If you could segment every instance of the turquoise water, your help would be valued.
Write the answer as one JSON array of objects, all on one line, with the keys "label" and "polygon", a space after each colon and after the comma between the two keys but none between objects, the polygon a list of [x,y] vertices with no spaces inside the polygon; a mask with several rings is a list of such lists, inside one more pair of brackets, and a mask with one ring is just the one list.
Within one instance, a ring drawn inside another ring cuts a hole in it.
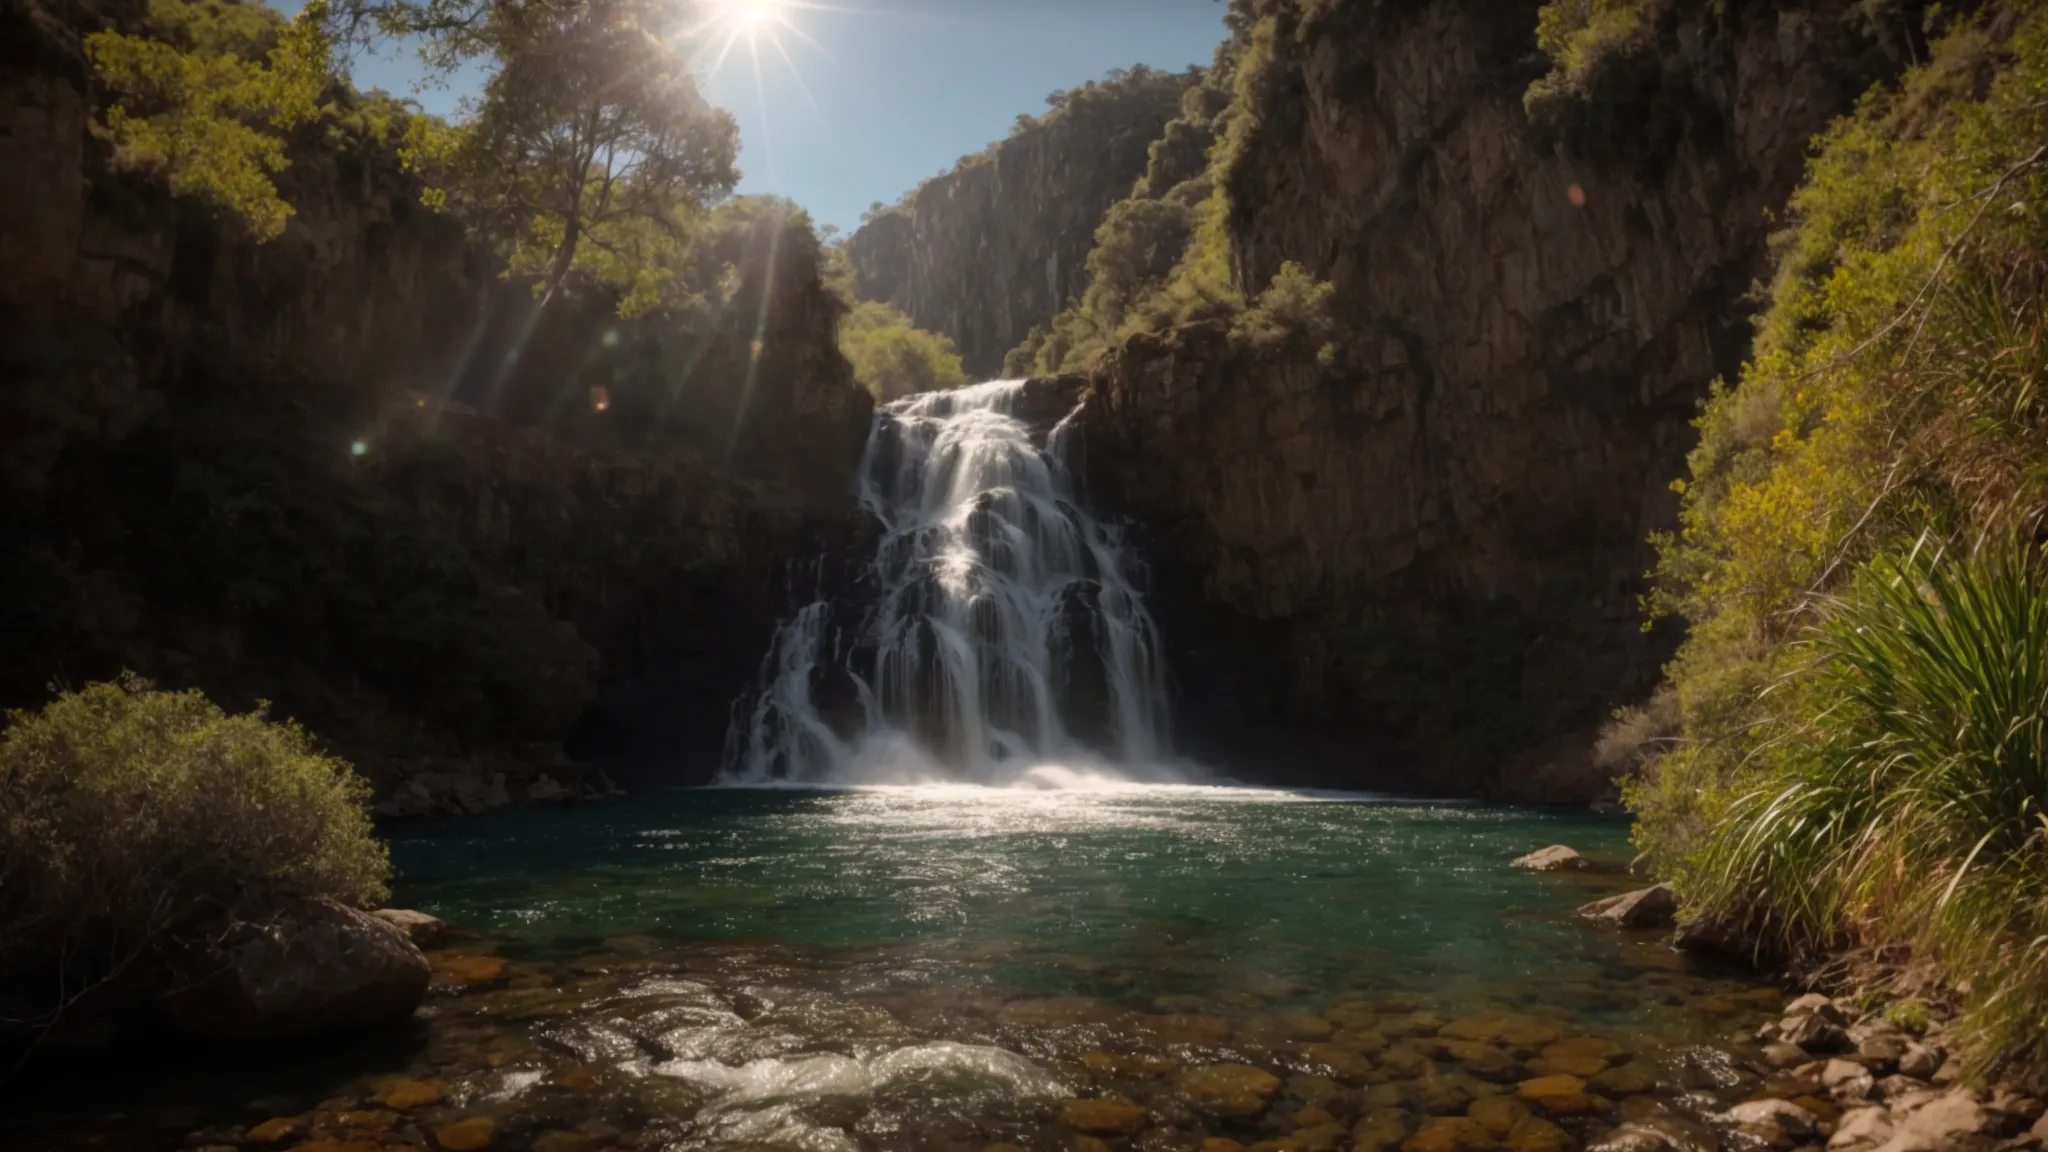
[{"label": "turquoise water", "polygon": [[632,934],[670,943],[757,940],[833,951],[889,946],[931,958],[987,953],[1001,960],[920,963],[921,979],[1115,998],[1294,983],[1315,990],[1426,991],[1446,1001],[1524,984],[1599,980],[1626,970],[1631,949],[1572,924],[1563,914],[1590,898],[1586,881],[1509,870],[1514,855],[1558,841],[1617,864],[1628,861],[1627,821],[1580,812],[1348,801],[1268,791],[1147,787],[1112,791],[1018,791],[969,788],[828,792],[741,790],[680,793],[627,805],[407,825],[393,844],[401,879],[393,900],[501,936],[501,954],[545,958],[601,948],[606,937]]},{"label": "turquoise water", "polygon": [[[1554,1150],[1585,1146],[1619,1123],[1659,1114],[1678,1127],[1754,1085],[1738,1040],[1779,996],[1738,973],[1694,967],[1654,936],[1593,931],[1570,921],[1577,904],[1631,886],[1627,875],[1533,875],[1508,868],[1515,855],[1558,841],[1620,867],[1629,857],[1626,822],[1577,812],[1387,802],[1247,790],[1148,787],[1030,791],[947,788],[857,791],[718,790],[666,794],[599,806],[404,825],[394,830],[395,904],[425,909],[456,926],[419,1027],[405,1037],[222,1068],[202,1062],[96,1087],[89,1103],[54,1093],[28,1121],[54,1147],[249,1145],[251,1126],[273,1120],[298,1127],[268,1147],[314,1141],[318,1152],[458,1147],[457,1123],[488,1124],[491,1148],[553,1152],[749,1146],[844,1152],[1092,1148],[1081,1139],[1193,1152],[1203,1139],[1297,1139],[1298,1152],[1323,1152],[1336,1128],[1417,1133],[1537,1077],[1571,1069],[1592,1084],[1584,1104],[1538,1115]],[[1200,1078],[1215,1064],[1251,1077],[1251,1096],[1205,1097]],[[1103,1097],[1131,1110],[1111,1124],[1070,1110],[1071,1100]],[[1598,1047],[1591,1064],[1554,1046],[1559,1040]]]}]

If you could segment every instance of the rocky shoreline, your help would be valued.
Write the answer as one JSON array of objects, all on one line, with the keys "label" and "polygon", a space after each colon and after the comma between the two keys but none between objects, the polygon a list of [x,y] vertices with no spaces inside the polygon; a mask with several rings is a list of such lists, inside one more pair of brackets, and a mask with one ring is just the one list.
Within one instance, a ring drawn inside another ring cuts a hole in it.
[{"label": "rocky shoreline", "polygon": [[[2012,1083],[1980,1088],[1967,1085],[1949,1019],[1920,1002],[1894,1016],[1858,1008],[1855,1000],[1808,991],[1787,1003],[1780,1018],[1763,1025],[1754,1036],[1770,1074],[1755,1096],[1714,1117],[1728,1142],[1738,1149],[1821,1149],[1837,1152],[2009,1152],[2048,1148],[2048,1115],[2042,1100]],[[1595,926],[1635,930],[1676,928],[1677,900],[1669,884],[1658,885],[1590,902],[1579,909],[1578,918]],[[1667,1127],[1645,1122],[1625,1125],[1588,1152],[1678,1152],[1695,1146]],[[1540,872],[1598,871],[1601,867],[1566,845],[1551,845],[1513,860],[1511,867]],[[1674,933],[1673,947],[1684,947],[1683,935]]]}]

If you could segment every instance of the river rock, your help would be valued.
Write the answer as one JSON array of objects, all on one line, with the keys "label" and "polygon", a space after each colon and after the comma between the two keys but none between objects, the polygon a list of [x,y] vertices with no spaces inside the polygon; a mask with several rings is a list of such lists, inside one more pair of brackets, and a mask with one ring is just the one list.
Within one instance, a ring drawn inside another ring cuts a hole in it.
[{"label": "river rock", "polygon": [[1883,1107],[1864,1107],[1845,1113],[1837,1123],[1836,1130],[1829,1140],[1828,1147],[1832,1152],[1861,1152],[1881,1146],[1892,1137],[1894,1129],[1889,1112]]},{"label": "river rock", "polygon": [[1310,1060],[1329,1069],[1334,1076],[1354,1083],[1363,1081],[1372,1075],[1373,1063],[1365,1056],[1351,1048],[1334,1043],[1310,1044],[1302,1052]]},{"label": "river rock", "polygon": [[1391,1109],[1375,1109],[1360,1119],[1352,1129],[1354,1152],[1388,1152],[1399,1147],[1405,1140],[1409,1131],[1406,1113],[1397,1108]]},{"label": "river rock", "polygon": [[1930,1079],[1943,1065],[1948,1054],[1940,1046],[1923,1043],[1909,1043],[1898,1061],[1898,1071],[1902,1075],[1922,1080]]},{"label": "river rock", "polygon": [[1636,1060],[1610,1068],[1590,1078],[1588,1082],[1590,1087],[1603,1094],[1613,1097],[1635,1096],[1652,1091],[1658,1085],[1658,1078],[1644,1062]]},{"label": "river rock", "polygon": [[1501,1095],[1474,1100],[1467,1111],[1467,1115],[1496,1137],[1504,1136],[1514,1127],[1515,1123],[1530,1114],[1528,1106],[1511,1096]]},{"label": "river rock", "polygon": [[385,908],[372,911],[371,915],[398,928],[418,947],[424,950],[437,947],[446,939],[450,931],[447,924],[439,919],[423,912],[406,909]]},{"label": "river rock", "polygon": [[1529,1115],[1522,1118],[1513,1126],[1501,1142],[1509,1152],[1573,1152],[1577,1143],[1570,1134],[1556,1124],[1537,1116]]},{"label": "river rock", "polygon": [[1587,1093],[1585,1081],[1576,1076],[1565,1074],[1557,1074],[1524,1081],[1516,1086],[1516,1096],[1553,1114],[1566,1114],[1591,1111],[1595,1106],[1594,1098]]},{"label": "river rock", "polygon": [[435,1143],[448,1152],[478,1152],[491,1146],[495,1140],[495,1124],[487,1117],[469,1117],[437,1128],[434,1132]]},{"label": "river rock", "polygon": [[161,1006],[172,1023],[187,1035],[212,1039],[237,1040],[296,1037],[385,1027],[408,1019],[422,1000],[430,975],[425,957],[398,927],[370,915],[326,901],[296,901],[261,919],[237,920],[201,943],[177,945],[168,951],[163,965]]},{"label": "river rock", "polygon": [[1965,1147],[1974,1138],[1984,1138],[1987,1142],[1997,1125],[1969,1091],[1954,1091],[1938,1098],[1902,1116],[1893,1115],[1894,1132],[1890,1139],[1879,1147],[1882,1152],[1948,1152]]},{"label": "river rock", "polygon": [[1665,883],[1648,888],[1593,902],[1581,907],[1577,913],[1580,918],[1605,927],[1632,929],[1650,929],[1670,927],[1674,923],[1678,907],[1674,891]]},{"label": "river rock", "polygon": [[1552,845],[1527,854],[1512,861],[1511,867],[1536,871],[1579,871],[1588,867],[1588,861],[1574,849],[1563,845]]},{"label": "river rock", "polygon": [[1488,1152],[1497,1147],[1495,1139],[1484,1128],[1468,1117],[1430,1117],[1424,1121],[1421,1128],[1401,1145],[1401,1152]]},{"label": "river rock", "polygon": [[1272,1074],[1251,1066],[1236,1064],[1219,1064],[1190,1069],[1182,1074],[1178,1082],[1181,1095],[1193,1104],[1222,1116],[1252,1116],[1263,1110],[1267,1102],[1281,1087],[1282,1082]]},{"label": "river rock", "polygon": [[1857,1103],[1868,1100],[1874,1092],[1874,1079],[1868,1069],[1859,1063],[1838,1058],[1828,1060],[1821,1071],[1820,1080],[1834,1099],[1844,1103]]},{"label": "river rock", "polygon": [[1765,1061],[1775,1068],[1788,1069],[1797,1067],[1808,1062],[1811,1057],[1802,1047],[1780,1040],[1774,1040],[1764,1045],[1762,1051]]},{"label": "river rock", "polygon": [[1818,993],[1807,993],[1795,999],[1787,1005],[1784,1013],[1784,1017],[1818,1016],[1833,1024],[1842,1025],[1847,1024],[1847,1017],[1833,999]]},{"label": "river rock", "polygon": [[1129,1136],[1141,1130],[1148,1120],[1145,1109],[1128,1101],[1114,1098],[1067,1100],[1060,1107],[1060,1120],[1069,1127],[1091,1134]]},{"label": "river rock", "polygon": [[1846,1031],[1839,1025],[1817,1014],[1788,1017],[1779,1026],[1778,1035],[1784,1042],[1795,1045],[1811,1053],[1832,1053],[1846,1051],[1851,1045]]},{"label": "river rock", "polygon": [[1722,1121],[1774,1147],[1791,1147],[1816,1134],[1820,1121],[1815,1113],[1792,1102],[1780,1099],[1764,1099],[1737,1104],[1722,1115]]}]

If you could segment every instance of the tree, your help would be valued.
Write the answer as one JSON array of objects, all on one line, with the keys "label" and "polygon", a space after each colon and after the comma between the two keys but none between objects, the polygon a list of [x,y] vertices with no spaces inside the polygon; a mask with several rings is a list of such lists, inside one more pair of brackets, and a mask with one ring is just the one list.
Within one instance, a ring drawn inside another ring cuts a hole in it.
[{"label": "tree", "polygon": [[415,152],[459,215],[509,246],[508,275],[532,276],[544,300],[574,277],[618,293],[621,315],[636,316],[669,301],[705,205],[728,194],[736,182],[737,129],[730,115],[706,104],[675,47],[679,6],[644,0],[581,0],[563,5],[498,6],[477,36],[500,63],[467,123],[422,137]]},{"label": "tree", "polygon": [[289,24],[257,5],[202,6],[174,0],[153,2],[139,34],[113,29],[98,30],[84,42],[96,75],[114,97],[97,128],[114,145],[116,163],[131,170],[162,174],[175,194],[195,198],[243,225],[259,241],[281,234],[292,211],[275,188],[274,175],[287,167],[285,132],[317,116],[332,79],[325,4],[312,0]]},{"label": "tree", "polygon": [[906,315],[887,304],[871,301],[856,302],[840,323],[840,350],[853,365],[856,381],[883,403],[918,393],[956,388],[967,382],[958,351],[950,338],[915,327]]}]

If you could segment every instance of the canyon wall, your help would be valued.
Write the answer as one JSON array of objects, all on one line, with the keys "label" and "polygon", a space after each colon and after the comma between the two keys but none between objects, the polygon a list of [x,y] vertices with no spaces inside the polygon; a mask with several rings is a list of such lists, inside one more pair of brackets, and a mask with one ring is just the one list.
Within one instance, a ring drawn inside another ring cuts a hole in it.
[{"label": "canyon wall", "polygon": [[0,168],[12,174],[0,194],[0,537],[0,626],[9,641],[0,704],[31,707],[57,688],[132,670],[171,686],[197,686],[237,709],[265,700],[363,767],[389,811],[473,808],[606,786],[696,782],[717,769],[730,702],[751,682],[784,604],[783,568],[862,528],[850,494],[872,409],[834,343],[838,306],[819,281],[816,242],[764,211],[705,240],[740,272],[732,322],[620,321],[596,301],[537,308],[453,222],[419,207],[417,186],[384,150],[309,131],[294,142],[280,188],[297,211],[281,238],[260,245],[147,178],[118,170],[88,129],[95,95],[79,47],[96,7],[9,5],[0,22]]},{"label": "canyon wall", "polygon": [[1146,172],[1150,147],[1177,112],[1181,95],[1200,73],[1171,74],[1148,70],[1066,93],[1065,103],[947,173],[924,183],[902,203],[870,219],[846,242],[859,297],[892,304],[910,316],[915,325],[953,338],[970,378],[989,379],[1000,373],[1005,355],[1087,286],[1086,260],[1102,217]]},{"label": "canyon wall", "polygon": [[1675,636],[1641,627],[1647,533],[1672,526],[1690,419],[1712,380],[1736,373],[1749,345],[1747,293],[1765,270],[1771,222],[1801,176],[1810,138],[1901,63],[1854,2],[1644,6],[1655,22],[1560,101],[1524,101],[1549,64],[1535,50],[1535,0],[1260,4],[1239,86],[1238,140],[1218,161],[1236,281],[1254,292],[1291,260],[1332,284],[1337,335],[1327,353],[1251,353],[1213,323],[1137,335],[1098,366],[1082,426],[1093,498],[1145,525],[1180,694],[1185,750],[1267,778],[1547,800],[1590,800],[1609,786],[1588,752],[1606,711],[1649,692]]}]

